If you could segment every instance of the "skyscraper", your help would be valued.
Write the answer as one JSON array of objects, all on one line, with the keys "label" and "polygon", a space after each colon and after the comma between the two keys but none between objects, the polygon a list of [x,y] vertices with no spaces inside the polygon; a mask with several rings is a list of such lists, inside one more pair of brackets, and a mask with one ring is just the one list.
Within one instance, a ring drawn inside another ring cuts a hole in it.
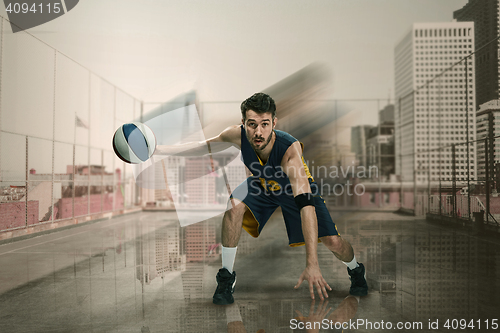
[{"label": "skyscraper", "polygon": [[389,104],[379,111],[379,124],[371,129],[368,134],[366,142],[367,160],[369,166],[376,166],[380,169],[376,172],[381,174],[382,178],[389,179],[389,175],[394,174],[394,165],[395,161],[394,156],[394,104]]},{"label": "skyscraper", "polygon": [[475,50],[479,51],[475,54],[476,104],[476,111],[482,103],[483,104],[492,100],[500,98],[499,89],[499,84],[500,76],[498,51],[500,47],[500,42],[497,38],[500,32],[500,17],[499,13],[500,9],[500,0],[470,0],[462,9],[455,11],[453,16],[456,20],[461,22],[470,21],[474,22],[474,28]]},{"label": "skyscraper", "polygon": [[351,152],[355,153],[358,161],[358,165],[368,167],[367,145],[367,141],[369,133],[373,126],[369,125],[362,125],[356,126],[351,128]]},{"label": "skyscraper", "polygon": [[[461,61],[472,52],[474,44],[474,26],[472,22],[436,22],[434,23],[415,23],[395,48],[395,87],[396,101],[395,124],[396,174],[402,175],[402,181],[413,181],[415,176],[417,182],[427,182],[429,175],[431,181],[452,180],[452,153],[450,148],[439,151],[436,148],[475,140],[474,85],[474,57]],[[457,145],[455,159],[456,180],[463,182],[467,180],[467,172],[472,180],[476,176],[475,155],[475,143],[470,143],[468,155],[466,145]]]},{"label": "skyscraper", "polygon": [[[486,180],[486,154],[488,154],[489,179],[494,179],[494,172],[496,164],[500,163],[500,157],[498,153],[500,150],[500,141],[492,138],[500,136],[500,100],[493,100],[486,103],[482,104],[477,112],[477,154],[478,180]],[[486,152],[485,141],[483,140],[489,137],[488,142],[488,152]]]}]

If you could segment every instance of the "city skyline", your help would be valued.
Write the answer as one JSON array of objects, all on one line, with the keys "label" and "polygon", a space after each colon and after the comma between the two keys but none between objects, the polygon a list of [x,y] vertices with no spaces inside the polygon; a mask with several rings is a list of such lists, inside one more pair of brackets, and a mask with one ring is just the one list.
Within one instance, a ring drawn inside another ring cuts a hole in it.
[{"label": "city skyline", "polygon": [[[238,100],[267,87],[313,62],[321,62],[330,68],[334,75],[331,98],[381,98],[394,96],[393,47],[413,22],[452,21],[454,11],[459,9],[468,1],[394,1],[320,1],[307,6],[299,1],[274,2],[272,6],[257,2],[252,7],[240,1],[219,1],[211,5],[198,1],[170,4],[159,2],[148,2],[143,7],[132,1],[89,1],[81,3],[72,11],[58,19],[27,31],[134,96],[145,101],[161,102],[194,88],[199,92],[201,100],[216,101]],[[4,8],[0,8],[0,13],[5,17]]]}]

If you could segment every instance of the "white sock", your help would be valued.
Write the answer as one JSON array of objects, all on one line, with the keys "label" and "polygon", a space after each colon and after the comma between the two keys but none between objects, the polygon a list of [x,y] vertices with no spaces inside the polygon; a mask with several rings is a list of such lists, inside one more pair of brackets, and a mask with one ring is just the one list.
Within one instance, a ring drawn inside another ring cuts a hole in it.
[{"label": "white sock", "polygon": [[356,260],[355,255],[352,260],[348,263],[346,262],[342,262],[351,270],[352,270],[358,267],[359,267],[359,265]]},{"label": "white sock", "polygon": [[222,267],[225,268],[231,273],[233,272],[233,268],[237,249],[237,247],[226,247],[222,246]]},{"label": "white sock", "polygon": [[357,301],[359,305],[360,299],[360,297],[358,296],[354,296],[350,295],[345,298],[346,299],[350,297],[354,297]]}]

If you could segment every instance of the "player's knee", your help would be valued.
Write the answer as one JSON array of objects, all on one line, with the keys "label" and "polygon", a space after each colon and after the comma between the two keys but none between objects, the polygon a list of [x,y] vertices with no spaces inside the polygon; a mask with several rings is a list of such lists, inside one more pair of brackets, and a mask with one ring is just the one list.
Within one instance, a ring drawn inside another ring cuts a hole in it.
[{"label": "player's knee", "polygon": [[230,200],[228,204],[228,208],[226,211],[223,218],[230,221],[238,219],[241,219],[245,213],[247,209],[246,205],[242,202],[235,200]]},{"label": "player's knee", "polygon": [[334,252],[339,252],[342,248],[342,239],[340,236],[336,235],[334,236],[328,236],[321,238],[321,240],[325,246],[329,249]]}]

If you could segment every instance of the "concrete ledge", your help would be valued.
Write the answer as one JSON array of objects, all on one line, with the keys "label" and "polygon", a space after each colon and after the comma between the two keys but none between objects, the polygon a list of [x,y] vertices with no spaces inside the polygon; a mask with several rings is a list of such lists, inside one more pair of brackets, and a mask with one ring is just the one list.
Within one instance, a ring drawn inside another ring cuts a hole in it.
[{"label": "concrete ledge", "polygon": [[141,211],[175,211],[175,207],[160,207],[162,206],[156,207],[157,206],[153,207],[142,207]]},{"label": "concrete ledge", "polygon": [[402,207],[398,209],[397,212],[404,215],[408,215],[415,216],[415,211],[413,209],[405,208]]},{"label": "concrete ledge", "polygon": [[0,232],[0,245],[31,238],[64,230],[77,227],[91,224],[107,220],[120,215],[135,213],[143,211],[139,208],[125,209],[78,217],[74,218],[42,223],[28,226],[28,227],[4,231]]}]

